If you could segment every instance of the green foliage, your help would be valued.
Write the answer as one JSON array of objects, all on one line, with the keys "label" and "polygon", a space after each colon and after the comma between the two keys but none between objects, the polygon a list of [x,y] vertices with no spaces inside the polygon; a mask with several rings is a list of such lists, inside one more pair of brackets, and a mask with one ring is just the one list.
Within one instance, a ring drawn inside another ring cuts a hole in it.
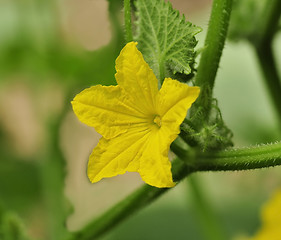
[{"label": "green foliage", "polygon": [[258,1],[252,0],[235,0],[233,6],[233,10],[230,25],[229,38],[236,41],[239,40],[247,40],[251,43],[257,46],[262,48],[266,41],[270,42],[274,36],[277,31],[280,30],[280,24],[278,27],[278,23],[280,19],[280,14],[281,2],[278,0],[262,0]]},{"label": "green foliage", "polygon": [[232,40],[238,41],[239,40],[245,39],[252,40],[255,36],[255,32],[259,29],[258,27],[260,22],[261,14],[267,2],[267,0],[262,0],[258,1],[254,0],[234,0],[233,3],[233,8],[230,25],[229,26],[229,32],[228,37]]},{"label": "green foliage", "polygon": [[180,16],[179,12],[173,9],[170,3],[163,0],[158,1],[148,0],[140,0],[136,2],[137,13],[136,11],[137,19],[136,25],[137,27],[135,40],[139,42],[138,48],[143,54],[145,59],[153,70],[158,79],[162,80],[169,75],[173,76],[176,73],[182,73],[187,75],[192,73],[195,55],[194,49],[197,43],[197,42],[194,36],[201,31],[201,28],[197,27],[186,21],[184,15]]},{"label": "green foliage", "polygon": [[[185,120],[181,127],[182,132],[181,133],[181,137],[190,145],[199,147],[203,152],[208,151],[224,149],[228,147],[233,146],[232,139],[233,135],[231,131],[225,124],[222,117],[220,109],[219,109],[217,100],[213,98],[213,102],[211,106],[211,111],[208,120],[204,119],[204,115],[202,113],[203,109],[199,107],[197,111],[190,120]],[[194,124],[194,119],[204,124],[198,128],[198,125]]]},{"label": "green foliage", "polygon": [[22,159],[16,159],[16,157],[10,155],[4,154],[1,148],[0,175],[0,199],[6,207],[20,212],[27,211],[35,202],[39,200],[41,195],[39,182],[40,178],[38,172],[38,168],[34,162],[28,162]]},{"label": "green foliage", "polygon": [[[115,70],[114,68],[115,60],[119,53],[124,41],[121,24],[118,18],[118,14],[121,9],[122,4],[122,0],[108,0],[109,4],[109,14],[112,25],[112,41],[106,46],[95,51],[87,51],[75,45],[67,42],[61,37],[57,27],[56,11],[52,10],[56,5],[55,1],[39,2],[36,0],[32,0],[27,3],[19,7],[13,2],[6,4],[12,6],[6,10],[12,15],[18,14],[19,18],[14,17],[14,25],[3,26],[3,31],[7,28],[11,27],[9,34],[2,33],[0,41],[0,82],[4,81],[16,72],[22,74],[34,84],[39,85],[43,82],[52,79],[58,80],[65,85],[79,87],[84,87],[102,83],[106,85],[115,84],[114,76]],[[41,16],[43,15],[48,19],[53,19],[48,26],[41,24]],[[40,19],[37,28],[32,29],[32,19]],[[0,5],[0,13],[4,12],[5,3]],[[1,16],[2,22],[8,21],[3,14]],[[38,38],[36,30],[40,32],[40,37]],[[18,8],[14,7],[15,4]]]},{"label": "green foliage", "polygon": [[1,218],[1,214],[0,216],[0,239],[3,240],[27,240],[30,238],[27,238],[23,225],[21,221],[15,214],[9,213],[4,213]]},{"label": "green foliage", "polygon": [[[239,40],[241,39],[248,40],[250,44],[254,47],[259,63],[263,72],[264,79],[266,80],[266,84],[271,94],[270,96],[280,121],[281,121],[281,94],[280,96],[281,88],[280,77],[275,62],[272,42],[278,30],[281,13],[281,0],[264,0],[260,1],[248,0],[244,1],[236,0],[232,20],[232,24],[230,27],[230,39]],[[245,9],[245,12],[241,9]]]}]

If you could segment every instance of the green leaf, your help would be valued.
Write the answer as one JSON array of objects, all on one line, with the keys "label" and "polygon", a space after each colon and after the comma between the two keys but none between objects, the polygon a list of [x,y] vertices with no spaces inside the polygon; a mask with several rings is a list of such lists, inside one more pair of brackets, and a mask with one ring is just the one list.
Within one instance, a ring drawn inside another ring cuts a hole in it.
[{"label": "green leaf", "polygon": [[138,47],[144,56],[145,59],[153,70],[158,79],[162,81],[166,77],[176,73],[182,73],[187,75],[192,73],[195,55],[194,47],[196,46],[197,42],[194,36],[202,30],[198,27],[189,22],[187,22],[184,15],[181,16],[178,11],[173,9],[171,3],[163,0],[138,0],[135,4],[137,9],[136,34],[135,40],[139,43]]}]

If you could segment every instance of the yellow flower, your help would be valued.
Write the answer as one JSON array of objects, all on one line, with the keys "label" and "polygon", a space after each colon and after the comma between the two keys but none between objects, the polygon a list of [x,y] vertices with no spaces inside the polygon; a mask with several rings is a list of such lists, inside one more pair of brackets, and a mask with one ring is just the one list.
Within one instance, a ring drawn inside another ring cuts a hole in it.
[{"label": "yellow flower", "polygon": [[168,158],[169,145],[175,140],[180,131],[179,127],[186,115],[187,110],[199,95],[199,87],[192,87],[169,78],[165,79],[162,87],[158,91],[158,82],[153,72],[143,58],[142,54],[137,50],[135,42],[129,42],[122,50],[116,61],[116,72],[115,77],[119,86],[104,86],[98,85],[86,89],[77,95],[72,102],[73,109],[80,121],[94,128],[102,137],[90,156],[88,166],[88,176],[92,183],[97,182],[103,178],[107,178],[128,172],[138,172],[143,180],[150,185],[158,187],[173,187],[175,184],[172,179],[171,164]]},{"label": "yellow flower", "polygon": [[255,237],[251,238],[251,240],[281,240],[281,188],[280,190],[276,192],[270,201],[263,207],[262,212],[262,226],[260,230],[257,233]]}]

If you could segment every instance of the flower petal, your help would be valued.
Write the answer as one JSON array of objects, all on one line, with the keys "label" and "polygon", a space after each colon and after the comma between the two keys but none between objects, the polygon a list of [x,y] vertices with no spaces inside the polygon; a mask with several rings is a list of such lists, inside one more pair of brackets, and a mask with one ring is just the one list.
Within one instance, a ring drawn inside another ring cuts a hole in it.
[{"label": "flower petal", "polygon": [[139,52],[136,46],[138,44],[135,42],[130,42],[121,51],[119,56],[116,60],[116,73],[115,77],[117,81],[118,85],[131,95],[135,99],[135,104],[145,111],[148,114],[152,113],[155,106],[155,102],[156,96],[158,92],[158,81],[152,70],[144,60],[142,55],[140,51]]},{"label": "flower petal", "polygon": [[281,188],[280,190],[275,192],[275,193],[271,198],[264,206],[262,210],[262,218],[264,225],[274,226],[276,223],[276,226],[279,225],[279,229],[280,229],[281,217],[281,213],[280,215],[281,209]]},{"label": "flower petal", "polygon": [[145,125],[139,128],[131,129],[127,132],[115,138],[108,140],[104,138],[101,138],[98,144],[91,154],[88,165],[88,176],[92,183],[97,182],[104,178],[112,177],[127,172],[139,172],[143,180],[148,184],[159,188],[168,187],[172,187],[176,184],[172,181],[171,164],[168,158],[168,152],[170,144],[178,135],[171,135],[167,129],[161,131],[149,128],[148,129]]},{"label": "flower petal", "polygon": [[186,84],[180,82],[176,80],[169,78],[165,78],[162,87],[159,92],[158,99],[158,110],[157,108],[158,113],[162,118],[162,125],[168,125],[170,129],[174,129],[178,135],[180,125],[183,121],[187,113],[187,110],[191,107],[192,103],[196,100],[198,96],[200,91],[200,87],[191,87]]},{"label": "flower petal", "polygon": [[144,114],[134,107],[128,96],[126,94],[119,86],[104,86],[99,85],[83,90],[81,93],[77,94],[72,103],[74,113],[76,114],[80,121],[92,127],[105,138],[108,139],[112,138],[127,131],[128,128],[135,124],[141,124],[147,121],[144,116]]},{"label": "flower petal", "polygon": [[98,144],[94,149],[89,159],[88,166],[88,176],[92,183],[97,182],[103,178],[106,178],[118,175],[119,174],[123,174],[127,171],[133,172],[137,172],[139,169],[139,160],[142,155],[142,150],[149,136],[150,129],[144,126],[133,129],[129,129],[128,132],[109,140],[101,138]]},{"label": "flower petal", "polygon": [[171,163],[168,158],[168,154],[170,145],[175,139],[177,136],[177,134],[172,134],[167,127],[161,127],[161,131],[159,128],[151,133],[149,139],[147,143],[140,162],[140,167],[139,172],[142,178],[147,184],[160,188],[166,188],[175,186],[175,183],[173,181],[171,170]]}]

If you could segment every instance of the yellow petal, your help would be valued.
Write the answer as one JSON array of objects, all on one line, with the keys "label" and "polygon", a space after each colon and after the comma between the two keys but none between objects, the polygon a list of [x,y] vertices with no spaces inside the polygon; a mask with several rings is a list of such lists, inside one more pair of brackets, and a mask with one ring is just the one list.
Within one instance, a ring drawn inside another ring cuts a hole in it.
[{"label": "yellow petal", "polygon": [[88,176],[92,183],[97,182],[103,178],[106,178],[118,175],[119,174],[123,174],[127,171],[133,172],[137,172],[139,169],[139,160],[142,154],[142,150],[149,136],[150,129],[145,125],[132,129],[132,128],[127,132],[109,140],[101,138],[98,144],[93,151],[90,157],[88,165]]},{"label": "yellow petal", "polygon": [[73,109],[80,121],[92,127],[105,138],[109,139],[114,137],[127,131],[127,129],[133,125],[141,124],[147,121],[144,116],[142,112],[136,108],[122,89],[118,86],[104,86],[98,85],[87,89],[76,95],[76,96],[72,102]]},{"label": "yellow petal", "polygon": [[135,104],[145,111],[146,113],[151,114],[155,106],[155,102],[156,96],[158,92],[158,82],[155,75],[146,62],[145,62],[141,53],[136,47],[136,42],[130,42],[123,48],[119,56],[116,60],[116,70],[117,72],[115,76],[118,84],[123,89],[134,98]]},{"label": "yellow petal", "polygon": [[265,205],[262,210],[262,225],[260,229],[257,233],[251,240],[281,240],[281,230],[280,226],[281,222],[281,189],[279,189],[273,196]]},{"label": "yellow petal", "polygon": [[[267,204],[263,207],[262,212],[262,217],[263,223],[268,225],[272,225],[276,224],[281,225],[281,188],[279,191],[275,192],[275,193]],[[281,233],[281,229],[280,227],[280,231]],[[281,235],[280,236],[281,238]]]},{"label": "yellow petal", "polygon": [[155,129],[151,130],[150,126],[144,125],[141,127],[131,129],[127,132],[109,140],[101,138],[97,146],[93,151],[90,157],[88,165],[88,176],[92,183],[97,182],[104,178],[112,177],[127,172],[139,172],[144,182],[150,185],[161,188],[166,187],[172,187],[175,185],[172,179],[171,168],[171,164],[168,158],[168,151],[171,143],[177,135],[170,136],[164,131],[160,131]]},{"label": "yellow petal", "polygon": [[151,133],[144,150],[143,155],[140,161],[140,167],[139,172],[142,178],[147,184],[160,188],[166,188],[175,186],[175,183],[173,181],[171,170],[171,163],[168,158],[168,153],[170,145],[175,139],[178,136],[175,134],[171,134],[170,130],[164,126],[159,129],[155,129]]},{"label": "yellow petal", "polygon": [[172,80],[171,78],[165,78],[162,87],[159,92],[158,99],[157,109],[158,113],[161,117],[162,123],[164,125],[168,125],[170,129],[174,129],[178,135],[179,131],[179,126],[183,121],[187,113],[187,110],[191,107],[192,103],[196,100],[198,96],[200,91],[199,87],[191,87],[186,84],[180,82],[176,80]]},{"label": "yellow petal", "polygon": [[279,223],[277,228],[263,228],[259,231],[255,237],[248,239],[251,240],[281,240],[281,232],[280,223]]}]

